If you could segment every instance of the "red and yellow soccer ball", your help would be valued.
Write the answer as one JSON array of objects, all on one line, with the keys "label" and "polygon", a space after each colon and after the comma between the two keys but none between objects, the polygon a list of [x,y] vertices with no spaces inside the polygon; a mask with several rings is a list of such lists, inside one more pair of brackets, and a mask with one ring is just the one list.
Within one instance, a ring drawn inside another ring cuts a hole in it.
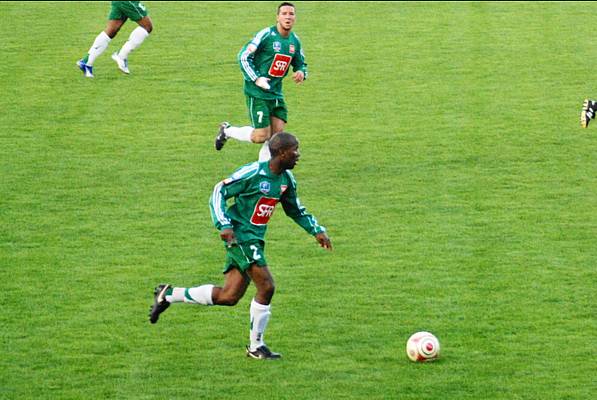
[{"label": "red and yellow soccer ball", "polygon": [[417,362],[426,362],[435,360],[439,357],[440,351],[440,344],[437,338],[430,332],[421,331],[411,335],[407,342],[406,350],[408,358],[412,361]]}]

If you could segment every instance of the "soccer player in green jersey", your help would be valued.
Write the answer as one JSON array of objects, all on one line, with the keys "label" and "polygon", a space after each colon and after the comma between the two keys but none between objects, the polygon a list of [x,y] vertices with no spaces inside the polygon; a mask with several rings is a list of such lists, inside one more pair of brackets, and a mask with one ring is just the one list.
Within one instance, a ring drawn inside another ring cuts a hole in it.
[{"label": "soccer player in green jersey", "polygon": [[292,31],[295,21],[295,8],[292,3],[284,2],[278,6],[276,25],[262,29],[250,42],[243,46],[238,55],[238,61],[244,77],[244,91],[251,121],[251,126],[237,127],[232,126],[227,122],[222,123],[215,141],[215,149],[220,151],[229,137],[242,141],[263,144],[259,154],[259,161],[267,160],[270,156],[267,142],[273,135],[284,130],[287,119],[287,108],[282,91],[282,80],[288,73],[291,65],[293,69],[293,80],[299,85],[307,78],[307,65],[305,61],[303,49],[299,37]]},{"label": "soccer player in green jersey", "polygon": [[139,1],[112,1],[107,26],[96,38],[89,51],[81,60],[77,61],[77,65],[83,73],[85,77],[93,78],[93,64],[97,57],[101,55],[126,21],[130,19],[136,22],[139,26],[132,31],[127,42],[122,47],[119,51],[112,54],[112,58],[116,63],[119,69],[126,74],[130,73],[128,66],[128,57],[131,52],[140,46],[153,30],[152,21],[145,6]]},{"label": "soccer player in green jersey", "polygon": [[[306,231],[313,236],[324,249],[332,250],[332,245],[324,227],[318,224],[317,220],[304,209],[297,196],[295,179],[291,171],[299,159],[298,140],[291,134],[283,132],[274,136],[269,142],[271,157],[270,161],[249,163],[236,171],[228,178],[218,183],[214,188],[210,201],[211,214],[215,226],[219,231],[226,248],[226,261],[224,267],[225,281],[223,287],[206,284],[196,287],[185,288],[162,284],[155,288],[153,305],[150,312],[150,323],[156,323],[159,317],[172,303],[181,302],[192,304],[233,306],[242,298],[252,279],[257,289],[250,306],[250,344],[247,348],[247,356],[259,359],[271,359],[280,358],[280,354],[272,352],[264,343],[263,336],[271,314],[270,304],[274,293],[274,282],[265,257],[264,249],[265,245],[264,238],[268,222],[277,203],[281,203],[285,213]],[[234,203],[227,207],[227,200],[234,198]]]}]

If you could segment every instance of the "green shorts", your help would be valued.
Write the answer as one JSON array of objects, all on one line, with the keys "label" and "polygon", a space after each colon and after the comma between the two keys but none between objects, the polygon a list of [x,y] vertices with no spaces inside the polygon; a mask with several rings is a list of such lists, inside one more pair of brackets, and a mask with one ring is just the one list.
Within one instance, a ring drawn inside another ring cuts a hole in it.
[{"label": "green shorts", "polygon": [[139,1],[111,1],[111,9],[108,18],[110,20],[125,20],[129,18],[133,21],[138,21],[149,14],[145,6]]},{"label": "green shorts", "polygon": [[271,126],[270,117],[273,116],[283,120],[286,124],[288,111],[284,99],[266,100],[250,96],[246,96],[246,101],[252,126],[254,128],[263,128]]},{"label": "green shorts", "polygon": [[265,258],[264,249],[265,243],[261,241],[249,241],[251,242],[237,244],[230,247],[226,246],[226,260],[223,273],[228,273],[233,267],[239,270],[244,273],[251,265],[255,264],[259,266],[267,266],[267,262]]}]

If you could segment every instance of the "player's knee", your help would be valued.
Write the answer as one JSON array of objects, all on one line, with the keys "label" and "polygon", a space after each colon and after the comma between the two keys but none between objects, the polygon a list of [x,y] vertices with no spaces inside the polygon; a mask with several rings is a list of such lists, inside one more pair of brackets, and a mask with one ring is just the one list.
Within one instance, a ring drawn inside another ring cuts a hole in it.
[{"label": "player's knee", "polygon": [[229,306],[234,306],[238,303],[239,299],[240,298],[234,297],[224,297],[224,298],[218,300],[218,305]]},{"label": "player's knee", "polygon": [[104,31],[109,38],[112,39],[116,36],[119,30],[120,29],[109,29],[109,28],[105,30]]},{"label": "player's knee", "polygon": [[220,305],[229,306],[234,306],[238,303],[239,299],[237,298],[227,298],[229,299],[225,299],[223,303]]},{"label": "player's knee", "polygon": [[220,293],[220,294],[215,302],[216,304],[224,306],[233,306],[237,304],[241,297],[241,296],[235,293]]},{"label": "player's knee", "polygon": [[251,141],[254,143],[263,143],[268,140],[269,140],[270,136],[271,136],[269,128],[261,128],[257,129],[254,129],[254,130],[251,135]]},{"label": "player's knee", "polygon": [[109,38],[112,39],[116,36],[123,25],[125,21],[123,20],[109,20],[104,31]]},{"label": "player's knee", "polygon": [[275,285],[273,281],[269,281],[265,283],[258,289],[261,293],[262,297],[268,300],[271,300],[275,292]]},{"label": "player's knee", "polygon": [[144,17],[138,21],[137,22],[142,28],[146,30],[148,34],[152,32],[153,28],[153,25],[151,19],[147,16],[145,17]]}]

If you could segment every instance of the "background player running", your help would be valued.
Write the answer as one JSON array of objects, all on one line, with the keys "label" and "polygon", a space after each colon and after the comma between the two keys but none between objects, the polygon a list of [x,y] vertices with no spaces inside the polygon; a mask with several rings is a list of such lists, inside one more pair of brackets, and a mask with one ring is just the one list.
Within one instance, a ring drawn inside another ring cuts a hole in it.
[{"label": "background player running", "polygon": [[282,82],[292,65],[294,71],[293,80],[298,84],[302,83],[307,77],[307,66],[299,37],[292,30],[296,18],[294,4],[285,2],[278,6],[276,25],[262,29],[253,39],[242,48],[237,57],[244,77],[244,92],[252,126],[236,127],[232,126],[227,122],[222,123],[215,141],[215,149],[220,151],[229,137],[242,141],[257,143],[263,143],[259,156],[259,161],[266,161],[270,156],[267,141],[275,134],[284,130],[287,119],[287,108],[282,91]]}]

